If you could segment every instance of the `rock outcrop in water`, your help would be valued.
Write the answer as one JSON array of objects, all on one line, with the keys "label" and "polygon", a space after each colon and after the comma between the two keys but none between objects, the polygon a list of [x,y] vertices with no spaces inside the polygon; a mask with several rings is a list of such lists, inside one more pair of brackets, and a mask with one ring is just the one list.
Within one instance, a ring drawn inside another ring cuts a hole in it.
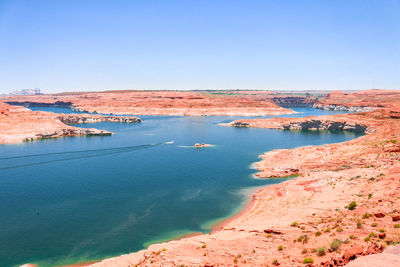
[{"label": "rock outcrop in water", "polygon": [[287,118],[283,119],[279,118],[275,118],[267,120],[263,119],[249,119],[233,121],[233,122],[220,125],[227,126],[238,127],[271,128],[285,130],[301,130],[324,131],[348,131],[359,132],[364,133],[373,130],[367,127],[369,126],[363,125],[352,119],[349,119],[349,117],[331,116],[321,116],[319,117],[293,118]]},{"label": "rock outcrop in water", "polygon": [[314,104],[313,107],[314,108],[325,110],[334,111],[356,112],[363,112],[372,111],[376,109],[376,107],[371,107],[365,106],[367,107],[361,106],[348,106],[332,104],[327,105],[323,104]]},{"label": "rock outcrop in water", "polygon": [[56,117],[57,119],[66,124],[77,124],[88,123],[109,122],[131,123],[140,123],[141,119],[137,117],[107,116],[94,115],[82,114],[61,114]]},{"label": "rock outcrop in water", "polygon": [[34,136],[23,139],[24,142],[27,142],[42,139],[56,138],[70,136],[111,136],[112,134],[113,133],[105,130],[100,130],[92,128],[88,129],[82,128],[77,128],[73,129],[69,128],[65,128],[63,129],[56,130],[35,134]]},{"label": "rock outcrop in water", "polygon": [[362,132],[364,133],[368,129],[367,126],[361,125],[357,123],[352,123],[336,121],[322,120],[316,119],[312,119],[302,122],[292,122],[288,124],[284,125],[282,125],[285,130],[314,130],[343,131],[349,131]]}]

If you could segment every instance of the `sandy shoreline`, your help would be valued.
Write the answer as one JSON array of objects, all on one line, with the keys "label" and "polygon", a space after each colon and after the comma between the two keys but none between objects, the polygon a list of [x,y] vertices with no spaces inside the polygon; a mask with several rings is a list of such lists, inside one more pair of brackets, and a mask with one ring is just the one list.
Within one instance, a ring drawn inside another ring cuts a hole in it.
[{"label": "sandy shoreline", "polygon": [[[361,247],[361,253],[365,255],[382,251],[384,247],[379,241],[392,242],[400,232],[391,225],[391,216],[397,216],[396,212],[389,211],[384,198],[387,194],[396,194],[381,186],[375,188],[378,184],[390,182],[395,189],[397,181],[393,180],[400,168],[391,168],[398,163],[389,157],[381,160],[381,165],[372,167],[370,161],[376,162],[375,157],[383,148],[370,144],[374,142],[384,142],[383,149],[393,149],[394,144],[386,140],[390,138],[400,138],[394,129],[400,128],[396,119],[391,119],[386,111],[377,111],[372,113],[325,116],[318,119],[333,121],[346,121],[347,126],[356,121],[372,129],[368,134],[343,143],[275,150],[268,152],[261,156],[261,161],[256,164],[258,178],[297,175],[297,177],[275,185],[266,186],[255,190],[243,208],[236,214],[218,223],[210,234],[192,236],[159,244],[150,245],[147,249],[102,261],[91,266],[125,266],[138,264],[142,266],[174,266],[182,264],[188,266],[221,265],[242,265],[265,266],[276,260],[283,266],[303,266],[302,261],[307,256],[312,257],[316,263],[323,263],[335,260],[344,264],[348,260],[341,257],[351,249]],[[372,238],[367,242],[362,239],[376,228],[365,224],[359,229],[355,227],[354,218],[361,217],[369,208],[371,213],[385,210],[385,219],[379,219],[379,227],[385,227],[385,236],[384,240]],[[270,128],[270,122],[283,124],[297,122],[304,122],[304,118],[277,118],[279,119],[254,120],[258,127]],[[341,250],[328,252],[323,256],[317,256],[312,250],[319,246],[328,247],[334,238],[342,240]],[[357,187],[349,187],[355,176],[366,177],[359,180],[361,191],[374,189],[373,198],[369,199],[367,193],[362,194]],[[352,199],[357,199],[359,208],[352,210],[343,209]],[[307,243],[293,242],[300,236],[307,236]],[[349,234],[354,234],[357,239],[348,239]],[[323,227],[331,229],[329,233],[324,233]],[[314,233],[319,230],[323,233],[317,237]],[[381,177],[373,180],[367,177]],[[297,226],[292,227],[294,220]],[[281,245],[283,250],[276,249]],[[260,123],[266,123],[263,127]],[[388,160],[393,163],[387,164]]]},{"label": "sandy shoreline", "polygon": [[[242,209],[236,214],[217,223],[209,234],[196,234],[162,243],[150,245],[147,249],[103,260],[89,266],[289,266],[305,266],[302,262],[313,261],[306,266],[342,266],[357,258],[382,252],[389,246],[400,243],[400,210],[395,208],[400,206],[400,125],[400,109],[397,102],[393,104],[392,97],[393,92],[389,92],[390,103],[384,108],[362,113],[299,118],[283,118],[240,120],[223,126],[268,128],[284,130],[341,131],[365,132],[366,135],[342,143],[273,150],[260,155],[260,161],[254,164],[258,171],[255,176],[259,178],[266,178],[296,176],[296,177],[278,184],[265,186],[253,191]],[[362,103],[356,102],[357,106],[370,106],[366,101],[375,101],[371,94],[379,94],[379,101],[386,97],[383,92],[367,91],[368,95]],[[388,257],[388,253],[377,254],[378,262],[385,262],[389,266],[399,266],[379,257]],[[326,98],[332,103],[334,96]]]}]

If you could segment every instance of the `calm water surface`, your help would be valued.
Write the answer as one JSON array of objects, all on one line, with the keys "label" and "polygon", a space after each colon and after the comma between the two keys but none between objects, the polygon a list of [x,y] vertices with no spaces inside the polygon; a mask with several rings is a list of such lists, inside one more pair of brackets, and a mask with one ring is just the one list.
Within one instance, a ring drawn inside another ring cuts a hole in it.
[{"label": "calm water surface", "polygon": [[[357,136],[353,133],[335,133],[293,132],[276,130],[221,127],[218,123],[231,121],[239,117],[176,117],[142,116],[144,120],[142,124],[103,123],[78,125],[82,127],[94,127],[118,133],[111,137],[78,137],[54,139],[14,145],[0,145],[0,266],[11,266],[28,262],[46,266],[50,266],[94,260],[140,250],[152,243],[163,241],[191,232],[208,232],[212,223],[231,215],[242,207],[248,193],[256,187],[280,182],[285,179],[254,179],[252,175],[255,171],[250,168],[261,153],[269,150],[346,141]],[[303,108],[296,110],[302,113],[291,116],[334,114],[332,112]],[[190,147],[198,141],[216,145],[215,147],[196,149]],[[67,113],[71,110],[55,108],[35,108],[35,109]],[[168,140],[176,143],[167,145]]]}]

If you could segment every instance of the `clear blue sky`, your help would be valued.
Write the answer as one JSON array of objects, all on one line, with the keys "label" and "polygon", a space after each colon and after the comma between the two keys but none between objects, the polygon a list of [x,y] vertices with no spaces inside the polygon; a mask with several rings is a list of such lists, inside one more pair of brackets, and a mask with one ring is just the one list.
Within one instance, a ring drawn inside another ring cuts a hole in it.
[{"label": "clear blue sky", "polygon": [[81,90],[134,89],[214,89],[237,88],[264,89],[362,89],[373,88],[400,89],[400,0],[261,0],[257,1],[247,0],[199,0],[165,1],[143,0],[0,0],[0,93],[18,89],[39,87],[45,92]]}]

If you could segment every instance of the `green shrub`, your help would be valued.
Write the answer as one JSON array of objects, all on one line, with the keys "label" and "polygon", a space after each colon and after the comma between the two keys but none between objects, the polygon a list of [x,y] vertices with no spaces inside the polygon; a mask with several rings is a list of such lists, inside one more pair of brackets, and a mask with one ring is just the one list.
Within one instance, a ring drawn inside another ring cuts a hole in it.
[{"label": "green shrub", "polygon": [[370,239],[372,236],[372,238],[376,237],[376,234],[372,232],[372,233],[369,234]]},{"label": "green shrub", "polygon": [[[315,234],[315,236],[319,236],[323,234],[319,231],[318,230]],[[397,228],[399,228],[398,226]],[[396,227],[395,226],[395,228],[396,228]]]},{"label": "green shrub", "polygon": [[400,224],[394,224],[394,228],[400,228]]},{"label": "green shrub", "polygon": [[293,222],[292,222],[290,226],[295,227],[299,226],[297,225],[299,224],[295,221]]},{"label": "green shrub", "polygon": [[278,264],[278,260],[276,259],[275,258],[272,262],[273,265],[277,266]]},{"label": "green shrub", "polygon": [[347,207],[348,210],[354,210],[355,209],[357,205],[355,201],[353,201],[350,203],[349,204]]},{"label": "green shrub", "polygon": [[302,235],[299,237],[298,238],[297,240],[298,242],[307,243],[309,239],[307,235]]},{"label": "green shrub", "polygon": [[342,241],[338,239],[335,239],[335,240],[331,242],[330,247],[333,251],[335,251],[339,249],[342,243]]},{"label": "green shrub", "polygon": [[308,257],[303,260],[303,264],[314,263],[314,260],[312,258]]},{"label": "green shrub", "polygon": [[324,247],[319,247],[317,250],[317,255],[320,256],[324,256],[326,253],[326,248]]},{"label": "green shrub", "polygon": [[362,217],[363,219],[367,219],[373,216],[371,215],[373,214],[367,213],[365,213]]},{"label": "green shrub", "polygon": [[283,246],[281,244],[278,248],[278,251],[282,251],[283,250]]}]

